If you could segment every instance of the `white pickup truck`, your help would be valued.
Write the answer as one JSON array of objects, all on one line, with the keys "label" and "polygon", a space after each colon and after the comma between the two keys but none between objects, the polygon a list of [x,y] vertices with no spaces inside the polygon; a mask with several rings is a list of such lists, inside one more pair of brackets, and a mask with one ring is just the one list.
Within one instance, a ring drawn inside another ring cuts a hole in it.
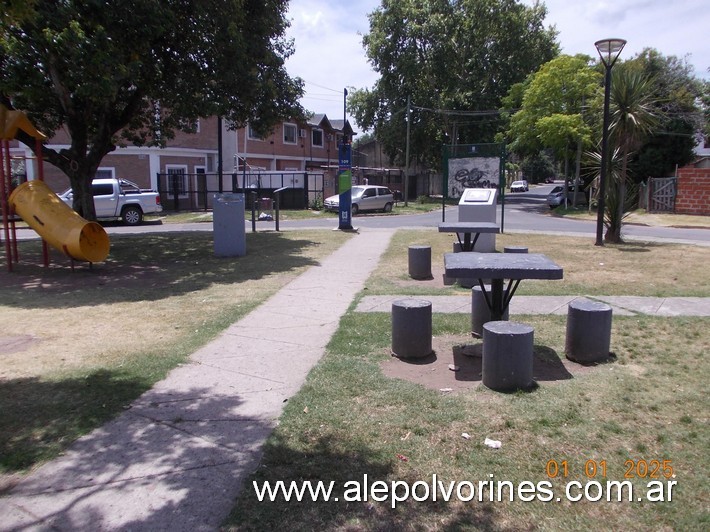
[{"label": "white pickup truck", "polygon": [[[97,219],[121,219],[126,225],[137,225],[142,223],[144,214],[150,214],[162,212],[162,207],[159,193],[149,189],[141,189],[133,182],[123,179],[95,179],[92,183],[92,189]],[[71,207],[73,200],[73,193],[71,188],[57,195]]]}]

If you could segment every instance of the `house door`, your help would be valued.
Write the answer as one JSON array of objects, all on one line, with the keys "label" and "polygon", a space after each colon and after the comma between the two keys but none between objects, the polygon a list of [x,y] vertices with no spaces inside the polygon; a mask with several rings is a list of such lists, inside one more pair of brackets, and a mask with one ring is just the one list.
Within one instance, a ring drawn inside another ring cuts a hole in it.
[{"label": "house door", "polygon": [[194,189],[196,192],[196,208],[206,210],[208,209],[208,195],[206,175],[206,168],[197,166],[194,169]]}]

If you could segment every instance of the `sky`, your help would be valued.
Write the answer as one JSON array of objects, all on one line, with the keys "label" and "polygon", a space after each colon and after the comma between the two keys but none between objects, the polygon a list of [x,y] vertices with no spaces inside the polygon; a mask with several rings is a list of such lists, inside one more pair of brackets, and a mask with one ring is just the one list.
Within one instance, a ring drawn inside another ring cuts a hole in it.
[{"label": "sky", "polygon": [[[710,79],[710,7],[707,0],[545,0],[548,12],[545,22],[546,27],[554,25],[559,33],[557,39],[564,54],[583,53],[597,58],[594,41],[611,37],[627,39],[627,44],[621,54],[621,59],[633,57],[647,47],[655,48],[665,56],[687,57],[697,77]],[[286,67],[292,77],[301,77],[305,82],[306,97],[301,102],[307,110],[317,113],[324,113],[331,119],[343,119],[343,88],[372,88],[378,76],[366,59],[361,36],[369,32],[368,15],[380,5],[380,0],[290,0],[287,17],[292,22],[287,35],[294,39],[295,53],[287,60]],[[533,5],[536,0],[521,0],[528,5]],[[348,112],[346,117],[357,127]]]}]

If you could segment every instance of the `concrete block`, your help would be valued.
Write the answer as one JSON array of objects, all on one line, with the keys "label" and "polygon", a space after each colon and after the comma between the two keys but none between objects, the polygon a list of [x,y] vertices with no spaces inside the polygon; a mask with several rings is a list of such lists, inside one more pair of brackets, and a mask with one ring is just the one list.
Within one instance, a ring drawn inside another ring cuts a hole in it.
[{"label": "concrete block", "polygon": [[505,246],[504,249],[504,253],[528,253],[528,248],[523,246]]},{"label": "concrete block", "polygon": [[533,385],[533,358],[534,330],[532,326],[516,322],[504,321],[492,321],[483,325],[483,344],[482,381],[485,386],[496,391],[512,391],[520,389],[530,389]]},{"label": "concrete block", "polygon": [[409,276],[414,279],[432,279],[431,264],[431,246],[411,245],[408,249],[408,264]]},{"label": "concrete block", "polygon": [[609,358],[612,320],[612,309],[609,305],[584,298],[578,298],[569,303],[567,319],[565,347],[565,354],[568,359],[584,364],[590,364],[605,361]]},{"label": "concrete block", "polygon": [[392,305],[391,319],[392,323],[392,353],[396,356],[402,358],[424,358],[432,353],[432,305],[430,301],[408,298],[394,301]]},{"label": "concrete block", "polygon": [[[480,285],[472,286],[471,310],[471,327],[472,335],[480,338],[483,334],[483,325],[491,320],[491,312],[486,302],[485,297],[481,288]],[[502,319],[507,322],[509,318],[509,311],[507,308]],[[486,286],[486,291],[489,295],[490,299],[490,286]]]}]

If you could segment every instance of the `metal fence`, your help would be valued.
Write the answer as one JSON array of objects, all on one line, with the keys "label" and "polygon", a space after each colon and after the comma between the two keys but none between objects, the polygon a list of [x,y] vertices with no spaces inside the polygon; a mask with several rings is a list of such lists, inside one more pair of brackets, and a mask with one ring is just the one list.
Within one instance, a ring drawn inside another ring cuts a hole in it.
[{"label": "metal fence", "polygon": [[281,208],[294,209],[305,209],[315,202],[324,198],[324,174],[309,172],[259,172],[222,174],[198,173],[190,174],[180,171],[157,174],[158,191],[161,197],[161,202],[165,210],[180,211],[212,211],[215,195],[227,192],[245,193],[246,207],[250,208],[263,198],[274,199],[274,191],[281,189],[279,201]]}]

